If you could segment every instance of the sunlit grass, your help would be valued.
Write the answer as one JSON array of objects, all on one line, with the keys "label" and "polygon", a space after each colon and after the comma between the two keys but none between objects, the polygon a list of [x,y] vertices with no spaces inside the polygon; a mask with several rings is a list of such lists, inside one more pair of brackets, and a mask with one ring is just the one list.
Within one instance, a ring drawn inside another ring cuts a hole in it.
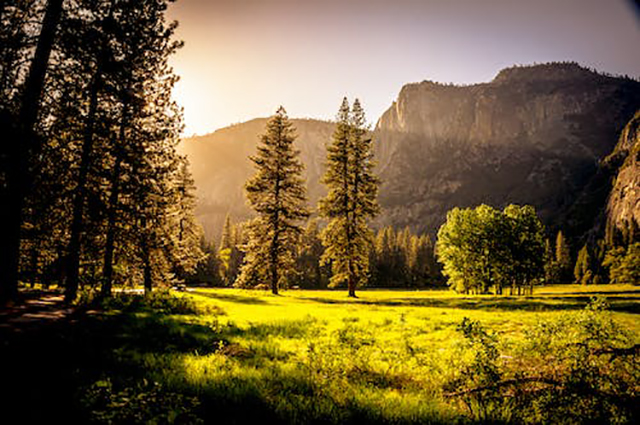
[{"label": "sunlit grass", "polygon": [[612,308],[612,316],[640,342],[639,292],[632,286],[564,287],[542,287],[531,297],[462,296],[446,290],[420,291],[361,290],[358,299],[348,299],[344,291],[285,291],[277,297],[266,292],[229,289],[201,289],[176,295],[193,299],[199,307],[200,314],[165,315],[161,318],[139,312],[120,330],[120,360],[170,391],[196,397],[202,401],[202,417],[236,418],[237,422],[267,421],[305,423],[318,421],[332,423],[356,422],[401,423],[407,422],[448,423],[462,418],[464,409],[456,402],[444,397],[445,388],[473,358],[473,352],[464,347],[464,339],[457,328],[465,317],[480,321],[486,328],[500,336],[500,353],[507,358],[516,357],[526,331],[542,321],[551,320],[569,312],[582,310],[593,295],[605,295]]}]

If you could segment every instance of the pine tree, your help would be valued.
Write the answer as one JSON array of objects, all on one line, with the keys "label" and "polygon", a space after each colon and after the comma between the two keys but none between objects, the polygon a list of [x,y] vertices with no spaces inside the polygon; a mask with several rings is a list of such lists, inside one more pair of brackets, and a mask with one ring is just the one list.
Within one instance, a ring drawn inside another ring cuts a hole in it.
[{"label": "pine tree", "polygon": [[561,281],[565,283],[570,282],[571,270],[571,260],[570,249],[566,239],[563,234],[562,231],[558,231],[556,242],[555,261],[557,269],[557,276]]},{"label": "pine tree", "polygon": [[[48,0],[37,43],[25,81],[21,88],[15,111],[16,120],[12,119],[12,114],[6,111],[0,111],[0,123],[3,136],[2,156],[6,166],[2,195],[4,206],[1,210],[0,221],[3,236],[0,241],[0,305],[9,302],[17,296],[21,234],[26,193],[29,193],[33,177],[31,171],[34,160],[39,155],[42,143],[37,131],[38,116],[41,109],[41,102],[47,69],[63,8],[63,0]],[[3,70],[3,74],[12,73],[18,69],[9,62]],[[16,90],[15,82],[20,78],[11,81],[12,87],[3,87],[3,92]],[[1,4],[0,13],[4,14],[9,5]],[[8,52],[7,45],[3,45],[3,54]],[[31,25],[26,21],[23,28],[27,28]],[[17,55],[21,55],[21,50],[18,46]],[[27,30],[20,29],[21,34]]]},{"label": "pine tree", "polygon": [[326,249],[322,260],[326,262],[331,262],[333,274],[330,283],[333,288],[347,281],[349,297],[356,297],[356,288],[367,281],[369,270],[369,251],[374,238],[367,222],[379,212],[377,201],[378,181],[373,172],[374,164],[372,160],[371,141],[367,134],[364,112],[358,100],[354,102],[353,109],[350,110],[348,100],[344,98],[337,117],[337,123],[332,142],[327,151],[327,169],[322,181],[328,186],[328,194],[319,204],[320,213],[330,221],[323,232],[323,243]]},{"label": "pine tree", "polygon": [[294,249],[302,229],[299,223],[310,215],[306,207],[306,189],[301,175],[303,166],[299,159],[299,151],[294,148],[295,132],[284,108],[280,107],[266,125],[266,132],[261,138],[256,155],[251,158],[257,173],[245,184],[245,192],[250,205],[258,215],[249,225],[249,241],[245,248],[246,256],[236,285],[242,287],[251,287],[263,282],[268,282],[273,294],[277,294],[287,277],[294,269]]},{"label": "pine tree", "polygon": [[173,177],[171,210],[169,216],[168,233],[171,243],[171,249],[172,267],[179,280],[184,281],[196,270],[197,265],[205,259],[205,255],[201,248],[200,243],[203,236],[203,232],[200,226],[196,221],[194,213],[195,207],[195,183],[189,170],[189,164],[186,157],[178,157],[178,166]]},{"label": "pine tree", "polygon": [[322,265],[321,258],[324,251],[317,219],[311,219],[308,223],[298,245],[298,251],[296,260],[297,278],[297,282],[299,286],[304,287],[321,288],[326,287],[328,279],[328,272],[327,267]]},{"label": "pine tree", "polygon": [[590,269],[590,258],[588,248],[586,243],[579,252],[574,269],[575,282],[579,284],[584,284],[586,285],[591,283],[592,273]]},{"label": "pine tree", "polygon": [[220,243],[220,250],[230,249],[232,247],[233,233],[233,229],[230,216],[227,213],[223,227]]}]

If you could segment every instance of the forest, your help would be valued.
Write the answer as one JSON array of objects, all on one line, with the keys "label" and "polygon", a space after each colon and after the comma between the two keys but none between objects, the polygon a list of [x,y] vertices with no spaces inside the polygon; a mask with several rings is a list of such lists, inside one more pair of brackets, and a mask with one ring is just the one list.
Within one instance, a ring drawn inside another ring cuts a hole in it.
[{"label": "forest", "polygon": [[[228,214],[217,238],[207,237],[197,217],[198,197],[188,158],[179,151],[184,129],[183,109],[173,97],[178,78],[170,59],[184,46],[177,36],[178,23],[166,17],[173,0],[6,0],[0,2],[0,187],[2,236],[0,240],[0,373],[10,394],[3,402],[0,423],[213,423],[412,423],[637,423],[640,417],[640,231],[634,218],[620,226],[610,220],[588,232],[568,236],[560,226],[545,226],[533,205],[480,203],[451,208],[436,233],[380,224],[380,178],[371,127],[360,99],[345,97],[338,106],[331,138],[324,143],[323,195],[316,204],[309,200],[297,129],[282,105],[267,120],[250,161],[254,171],[242,189],[253,218],[246,220]],[[607,161],[620,165],[638,156],[614,154]]]}]

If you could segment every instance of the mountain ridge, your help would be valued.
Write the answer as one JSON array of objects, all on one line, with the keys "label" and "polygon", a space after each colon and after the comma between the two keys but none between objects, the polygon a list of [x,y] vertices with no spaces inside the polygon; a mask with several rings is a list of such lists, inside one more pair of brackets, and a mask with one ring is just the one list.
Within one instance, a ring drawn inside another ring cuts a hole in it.
[{"label": "mountain ridge", "polygon": [[[447,211],[455,206],[465,207],[485,202],[499,208],[511,203],[533,204],[549,228],[568,227],[578,233],[589,226],[594,217],[580,217],[577,223],[571,212],[578,199],[589,198],[590,182],[598,171],[599,163],[611,153],[625,124],[640,107],[640,82],[624,77],[616,77],[598,73],[573,63],[551,63],[531,66],[514,66],[500,71],[492,81],[462,86],[425,81],[403,85],[397,98],[378,120],[372,133],[378,172],[382,180],[380,201],[384,211],[374,225],[410,226],[414,231],[434,233],[444,220]],[[211,134],[186,140],[182,150],[190,157],[200,200],[198,211],[208,235],[213,235],[228,212],[238,221],[251,216],[243,201],[242,186],[252,171],[248,157],[253,151],[267,118],[259,118],[220,129]],[[311,205],[325,192],[321,184],[326,144],[330,139],[334,124],[328,120],[292,119],[299,132],[298,143],[306,169]]]}]

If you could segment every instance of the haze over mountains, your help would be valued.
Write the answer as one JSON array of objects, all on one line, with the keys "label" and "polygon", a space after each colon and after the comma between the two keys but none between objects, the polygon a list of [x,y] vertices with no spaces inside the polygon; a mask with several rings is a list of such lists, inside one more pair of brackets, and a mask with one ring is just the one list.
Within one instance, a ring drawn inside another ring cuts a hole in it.
[{"label": "haze over mountains", "polygon": [[[456,206],[465,207],[485,203],[501,208],[510,203],[533,204],[544,221],[550,228],[567,227],[578,233],[588,230],[606,202],[609,182],[601,179],[599,162],[613,151],[623,128],[640,107],[640,81],[602,75],[572,63],[555,63],[504,69],[491,82],[467,86],[444,85],[428,81],[404,85],[396,101],[378,121],[373,132],[379,174],[382,180],[380,200],[383,211],[376,225],[409,226],[417,231],[434,233],[443,222],[447,211]],[[266,119],[262,118],[222,129],[208,135],[185,139],[181,147],[190,160],[199,198],[198,216],[208,236],[216,236],[227,213],[239,221],[251,216],[244,202],[242,186],[253,171],[248,157],[253,154],[259,134],[263,132]],[[293,121],[298,130],[298,144],[306,170],[311,206],[324,192],[321,182],[326,144],[330,139],[334,124],[322,121],[307,119]]]}]

